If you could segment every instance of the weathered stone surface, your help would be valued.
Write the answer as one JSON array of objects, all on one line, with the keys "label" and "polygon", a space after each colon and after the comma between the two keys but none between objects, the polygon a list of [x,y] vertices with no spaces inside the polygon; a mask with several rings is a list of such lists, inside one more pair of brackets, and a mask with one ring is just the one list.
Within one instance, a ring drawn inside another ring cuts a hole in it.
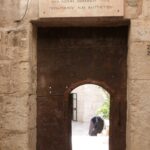
[{"label": "weathered stone surface", "polygon": [[29,102],[29,129],[35,129],[36,127],[36,120],[37,116],[36,118],[37,114],[37,110],[36,101],[36,96],[34,95],[30,95]]},{"label": "weathered stone surface", "polygon": [[8,61],[0,61],[0,93],[10,93],[12,88],[11,79],[11,63]]},{"label": "weathered stone surface", "polygon": [[19,5],[20,5],[19,1],[13,0],[6,0],[8,1],[1,0],[0,3],[1,4],[0,7],[1,5],[0,12],[0,20],[1,24],[0,22],[0,27],[5,27],[5,25],[9,24],[7,23],[14,24],[14,23],[13,21],[18,19],[20,15],[19,9]]},{"label": "weathered stone surface", "polygon": [[31,83],[31,79],[30,64],[27,62],[23,62],[15,64],[9,61],[0,61],[1,62],[0,67],[0,93],[14,93],[23,94],[31,92],[32,88],[30,85]]},{"label": "weathered stone surface", "polygon": [[1,108],[1,112],[2,118],[0,126],[5,130],[14,131],[22,132],[26,132],[28,129],[28,122],[29,116],[28,112],[29,106],[28,99],[28,95],[20,97],[18,97],[10,95],[11,96],[4,96],[0,98],[2,98],[2,102],[0,102]]},{"label": "weathered stone surface", "polygon": [[9,29],[11,30],[4,31],[0,31],[0,59],[3,60],[14,60],[14,59],[18,61],[25,61],[29,60],[29,49],[28,47],[29,43],[27,35],[28,34],[27,29],[19,29],[13,30],[15,29]]},{"label": "weathered stone surface", "polygon": [[8,135],[1,140],[0,141],[0,150],[29,150],[28,143],[28,134],[24,133],[20,133],[20,134],[13,132],[9,132],[11,133],[5,133],[5,135]]},{"label": "weathered stone surface", "polygon": [[150,68],[149,70],[150,64],[150,42],[134,42],[130,44],[128,51],[128,75],[129,79],[150,79]]},{"label": "weathered stone surface", "polygon": [[150,1],[148,0],[143,0],[143,4],[142,7],[143,5],[142,10],[142,15],[140,17],[147,19],[150,19]]},{"label": "weathered stone surface", "polygon": [[149,150],[150,146],[150,142],[149,138],[150,132],[150,127],[149,123],[150,115],[150,100],[149,102],[150,96],[149,92],[150,90],[150,80],[129,80],[128,91],[128,116],[127,135],[127,150],[139,150],[143,149],[145,150]]},{"label": "weathered stone surface", "polygon": [[131,18],[132,19],[137,18],[141,15],[142,11],[142,0],[126,0],[125,3],[125,18]]},{"label": "weathered stone surface", "polygon": [[131,22],[130,37],[130,42],[135,41],[150,41],[150,20],[132,20]]},{"label": "weathered stone surface", "polygon": [[36,128],[32,129],[30,129],[29,132],[29,150],[36,150],[37,141],[36,138],[37,137]]},{"label": "weathered stone surface", "polygon": [[31,78],[30,74],[31,76],[30,71],[30,63],[28,62],[21,62],[19,63],[13,64],[12,69],[12,78],[15,83],[30,83],[31,82]]},{"label": "weathered stone surface", "polygon": [[38,1],[36,0],[29,1],[21,0],[8,0],[6,1],[2,0],[0,3],[1,4],[0,13],[0,27],[4,28],[8,27],[12,27],[13,26],[15,28],[19,26],[17,25],[22,25],[22,23],[29,23],[30,20],[34,19],[38,19]]}]

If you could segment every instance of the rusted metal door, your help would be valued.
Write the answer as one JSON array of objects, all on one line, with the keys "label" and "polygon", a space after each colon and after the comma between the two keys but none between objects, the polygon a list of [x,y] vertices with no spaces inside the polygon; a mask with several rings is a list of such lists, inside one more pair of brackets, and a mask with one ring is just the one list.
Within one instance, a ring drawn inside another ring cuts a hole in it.
[{"label": "rusted metal door", "polygon": [[125,150],[126,146],[126,89],[127,73],[126,69],[127,65],[126,63],[127,57],[127,48],[128,26],[121,26],[123,27],[101,28],[96,27],[90,28],[39,28],[38,33],[38,50],[37,57],[38,55],[37,78],[37,150],[71,150],[71,121],[72,117],[70,117],[72,104],[70,104],[69,98],[70,97],[64,94],[68,88],[74,83],[81,82],[88,79],[97,81],[106,87],[111,96],[110,109],[110,150]]}]

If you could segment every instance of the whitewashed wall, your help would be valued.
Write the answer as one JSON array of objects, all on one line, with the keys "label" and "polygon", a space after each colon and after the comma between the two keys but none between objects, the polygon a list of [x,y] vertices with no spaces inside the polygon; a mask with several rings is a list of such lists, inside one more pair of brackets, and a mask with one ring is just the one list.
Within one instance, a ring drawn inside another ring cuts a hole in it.
[{"label": "whitewashed wall", "polygon": [[77,93],[77,120],[81,122],[89,122],[91,118],[95,116],[96,114],[97,109],[101,107],[104,102],[107,98],[106,90],[105,92],[104,89],[99,86],[92,84],[86,84],[81,86],[80,86],[73,90],[72,93]]}]

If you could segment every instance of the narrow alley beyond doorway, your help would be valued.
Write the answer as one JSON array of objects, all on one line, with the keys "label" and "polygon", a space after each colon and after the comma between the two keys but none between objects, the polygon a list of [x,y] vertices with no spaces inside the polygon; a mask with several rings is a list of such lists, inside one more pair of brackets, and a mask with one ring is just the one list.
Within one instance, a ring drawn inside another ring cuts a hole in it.
[{"label": "narrow alley beyond doorway", "polygon": [[[73,112],[72,131],[72,150],[84,150],[82,149],[89,150],[101,150],[99,149],[105,150],[109,150],[109,110],[106,110],[106,106],[106,102],[110,100],[110,96],[108,92],[106,91],[101,87],[97,85],[91,84],[86,84],[81,86],[80,86],[73,90],[71,94],[74,94],[73,107]],[[101,116],[105,123],[102,132],[97,134],[97,136],[90,136],[89,134],[90,122],[91,118],[97,116]],[[104,106],[105,112],[101,111]],[[74,100],[76,100],[75,104]],[[107,109],[109,109],[109,105],[108,107]]]}]

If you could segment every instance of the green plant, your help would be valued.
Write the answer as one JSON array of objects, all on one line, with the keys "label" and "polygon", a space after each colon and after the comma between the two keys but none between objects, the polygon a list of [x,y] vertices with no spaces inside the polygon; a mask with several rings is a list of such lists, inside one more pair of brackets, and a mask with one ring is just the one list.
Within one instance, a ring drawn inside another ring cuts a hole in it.
[{"label": "green plant", "polygon": [[98,110],[96,112],[97,115],[101,115],[104,119],[109,119],[110,105],[110,101],[108,98],[99,109],[98,107]]}]

